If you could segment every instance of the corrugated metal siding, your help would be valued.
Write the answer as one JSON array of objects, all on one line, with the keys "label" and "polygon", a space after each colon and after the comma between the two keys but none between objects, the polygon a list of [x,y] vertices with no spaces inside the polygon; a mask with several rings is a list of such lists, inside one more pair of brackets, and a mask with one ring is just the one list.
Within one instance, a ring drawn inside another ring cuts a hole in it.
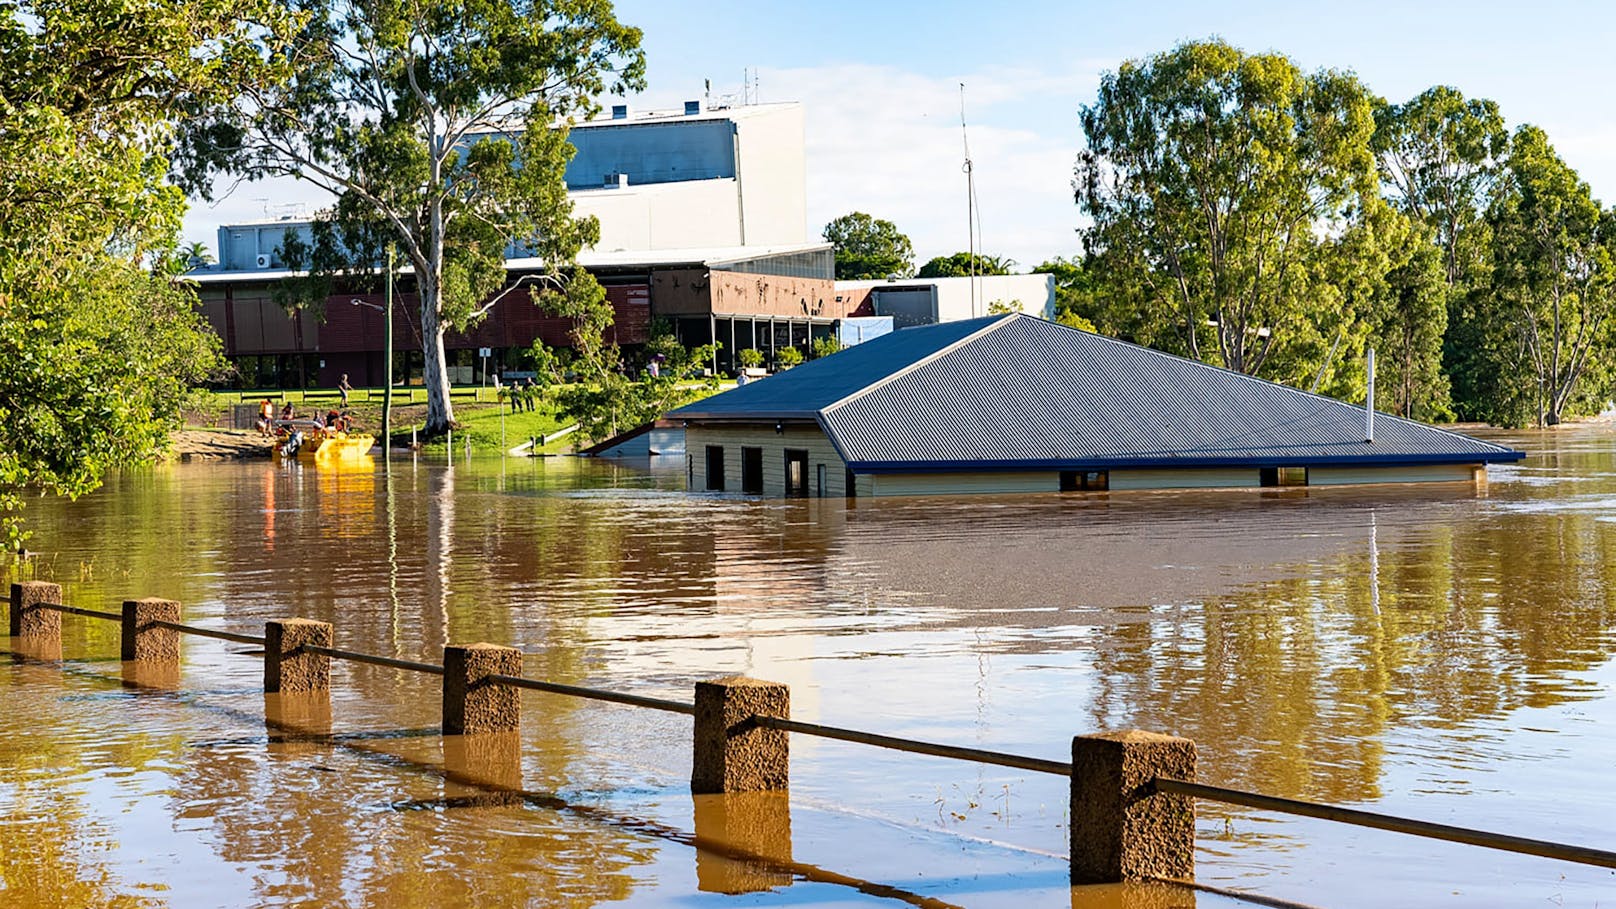
[{"label": "corrugated metal siding", "polygon": [[885,378],[985,327],[993,319],[980,319],[897,331],[826,357],[814,360],[776,375],[682,407],[667,415],[673,419],[789,415],[811,416],[834,403]]},{"label": "corrugated metal siding", "polygon": [[868,392],[825,409],[822,421],[853,465],[913,465],[946,470],[948,465],[1087,464],[1214,465],[1219,462],[1306,462],[1310,460],[1428,457],[1514,458],[1510,449],[1384,414],[1377,415],[1375,443],[1363,442],[1363,409],[1283,386],[1028,317],[1010,316],[966,343]]}]

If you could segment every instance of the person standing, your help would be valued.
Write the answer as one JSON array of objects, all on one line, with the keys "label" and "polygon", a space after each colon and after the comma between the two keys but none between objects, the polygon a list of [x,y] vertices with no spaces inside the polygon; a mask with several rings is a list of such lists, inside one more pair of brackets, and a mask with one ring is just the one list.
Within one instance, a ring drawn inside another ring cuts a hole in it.
[{"label": "person standing", "polygon": [[341,378],[338,385],[338,390],[341,396],[341,408],[346,409],[349,403],[349,392],[353,390],[349,382],[348,374],[342,374]]}]

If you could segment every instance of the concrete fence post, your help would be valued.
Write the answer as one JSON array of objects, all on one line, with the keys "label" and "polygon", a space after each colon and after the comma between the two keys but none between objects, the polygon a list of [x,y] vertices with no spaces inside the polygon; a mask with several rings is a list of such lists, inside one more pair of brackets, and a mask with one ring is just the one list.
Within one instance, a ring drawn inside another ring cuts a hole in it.
[{"label": "concrete fence post", "polygon": [[39,604],[62,605],[62,588],[58,584],[36,581],[12,583],[10,590],[9,633],[11,637],[26,637],[40,639],[60,639],[61,613],[53,609],[41,608]]},{"label": "concrete fence post", "polygon": [[153,624],[160,621],[179,623],[181,619],[181,603],[152,597],[138,600],[124,601],[122,610],[121,658],[126,661],[179,664],[180,658],[180,633],[173,629],[158,627]]},{"label": "concrete fence post", "polygon": [[491,675],[519,676],[522,670],[522,653],[515,648],[485,643],[466,645],[447,645],[444,649],[444,661],[442,722],[444,735],[471,735],[519,730],[521,717],[520,691],[510,686],[485,683],[484,679]]},{"label": "concrete fence post", "polygon": [[1150,782],[1158,776],[1195,782],[1197,756],[1193,741],[1138,730],[1074,737],[1070,805],[1070,880],[1074,885],[1118,882],[1148,878],[1194,878],[1195,800],[1188,797],[1156,792]]},{"label": "concrete fence post", "polygon": [[330,648],[333,641],[333,626],[329,623],[299,618],[268,621],[265,627],[264,689],[266,693],[306,694],[328,692],[330,683],[330,659],[327,655],[297,652],[305,644]]},{"label": "concrete fence post", "polygon": [[693,794],[705,794],[786,790],[789,786],[789,734],[784,731],[764,728],[750,721],[753,716],[790,718],[789,687],[736,675],[697,683],[695,691],[694,714],[694,755],[691,785]]}]

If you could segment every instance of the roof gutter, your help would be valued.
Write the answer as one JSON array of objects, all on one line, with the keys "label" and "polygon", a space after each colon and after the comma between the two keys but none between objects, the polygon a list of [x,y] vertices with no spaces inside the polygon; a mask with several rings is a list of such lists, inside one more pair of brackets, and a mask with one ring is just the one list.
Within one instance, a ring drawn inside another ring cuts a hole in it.
[{"label": "roof gutter", "polygon": [[990,470],[1001,471],[1099,470],[1144,469],[1191,469],[1342,466],[1360,467],[1470,464],[1519,461],[1525,457],[1525,452],[1506,449],[1495,452],[1451,453],[1443,454],[1378,454],[1355,457],[1328,456],[1222,459],[1159,458],[967,461],[847,461],[849,468],[861,473],[967,472]]}]

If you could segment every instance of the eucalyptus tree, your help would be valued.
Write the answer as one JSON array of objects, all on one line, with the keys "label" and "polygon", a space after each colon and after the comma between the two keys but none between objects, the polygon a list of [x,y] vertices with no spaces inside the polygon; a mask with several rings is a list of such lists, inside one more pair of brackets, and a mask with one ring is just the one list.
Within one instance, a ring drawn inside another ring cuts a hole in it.
[{"label": "eucalyptus tree", "polygon": [[166,181],[174,123],[191,104],[223,102],[245,83],[278,79],[278,65],[256,55],[287,22],[278,4],[262,0],[20,0],[0,5],[0,217],[0,537],[10,545],[23,538],[20,512],[25,488],[74,497],[96,487],[107,469],[147,458],[165,446],[188,388],[223,366],[216,337],[196,313],[192,289],[175,281],[166,264],[174,260],[185,196]]},{"label": "eucalyptus tree", "polygon": [[1141,311],[1135,338],[1246,373],[1302,384],[1320,374],[1343,334],[1355,348],[1363,343],[1379,254],[1365,258],[1381,234],[1366,217],[1383,207],[1370,140],[1374,126],[1372,97],[1352,74],[1329,69],[1307,74],[1282,54],[1246,54],[1217,39],[1186,44],[1146,59],[1129,61],[1103,77],[1097,101],[1080,113],[1086,144],[1073,173],[1076,202],[1093,223],[1082,234],[1093,276]]},{"label": "eucalyptus tree", "polygon": [[1491,310],[1517,333],[1539,423],[1556,425],[1576,399],[1582,381],[1591,369],[1602,369],[1612,357],[1612,316],[1616,311],[1616,212],[1601,210],[1588,185],[1557,155],[1543,131],[1526,125],[1515,132],[1503,177],[1486,215],[1492,234]]},{"label": "eucalyptus tree", "polygon": [[199,109],[189,131],[185,172],[192,186],[204,189],[213,174],[297,178],[329,192],[336,202],[319,220],[311,248],[290,250],[312,277],[313,298],[334,275],[370,272],[391,243],[413,271],[424,351],[428,435],[454,424],[444,353],[444,335],[473,325],[516,285],[506,283],[505,252],[514,246],[542,263],[532,280],[560,313],[594,310],[594,281],[571,266],[578,252],[598,241],[595,219],[574,217],[563,174],[572,152],[565,127],[598,111],[596,96],[644,88],[640,30],[618,23],[609,0],[292,0],[305,25],[282,55],[293,67],[289,82],[262,86],[233,103]]},{"label": "eucalyptus tree", "polygon": [[1436,86],[1401,105],[1382,104],[1376,111],[1375,151],[1392,201],[1413,218],[1430,226],[1444,255],[1445,276],[1449,287],[1461,284],[1485,252],[1485,243],[1475,239],[1485,229],[1483,215],[1509,145],[1508,131],[1495,101],[1466,98],[1453,87]]}]

